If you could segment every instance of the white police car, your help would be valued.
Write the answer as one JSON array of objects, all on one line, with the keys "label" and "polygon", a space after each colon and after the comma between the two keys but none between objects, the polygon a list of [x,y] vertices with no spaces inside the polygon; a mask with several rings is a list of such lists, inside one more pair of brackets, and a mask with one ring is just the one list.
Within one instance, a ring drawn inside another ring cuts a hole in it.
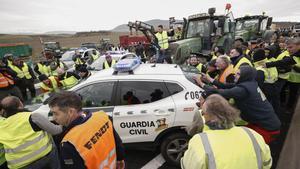
[{"label": "white police car", "polygon": [[[195,103],[198,101],[202,89],[194,84],[190,73],[186,73],[180,66],[172,64],[139,64],[139,60],[131,59],[125,59],[119,61],[115,68],[104,70],[96,73],[82,83],[70,89],[82,96],[84,109],[94,112],[102,110],[112,117],[114,126],[125,144],[143,145],[153,145],[160,148],[162,154],[167,161],[174,164],[178,163],[187,144],[188,137],[183,127],[191,124],[194,114],[198,109]],[[48,105],[43,105],[34,112],[43,113],[50,117]]]}]

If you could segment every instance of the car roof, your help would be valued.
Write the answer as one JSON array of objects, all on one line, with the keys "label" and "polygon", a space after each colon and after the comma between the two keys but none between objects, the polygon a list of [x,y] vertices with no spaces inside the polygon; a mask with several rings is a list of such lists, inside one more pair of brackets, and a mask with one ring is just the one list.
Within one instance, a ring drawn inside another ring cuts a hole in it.
[{"label": "car roof", "polygon": [[114,69],[112,68],[103,70],[98,72],[94,74],[85,81],[85,83],[87,83],[99,80],[100,79],[130,79],[129,76],[132,76],[132,80],[137,74],[140,78],[140,76],[149,76],[153,77],[158,76],[166,76],[175,75],[177,76],[184,75],[183,72],[180,67],[174,64],[140,64],[135,70],[134,68],[133,74],[130,74],[126,72],[124,73],[118,73],[117,75],[113,75]]}]

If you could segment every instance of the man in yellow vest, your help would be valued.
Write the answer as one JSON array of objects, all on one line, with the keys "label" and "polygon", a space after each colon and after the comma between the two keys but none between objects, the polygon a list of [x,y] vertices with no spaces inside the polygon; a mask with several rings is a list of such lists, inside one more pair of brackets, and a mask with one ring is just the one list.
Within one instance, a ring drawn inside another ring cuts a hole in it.
[{"label": "man in yellow vest", "polygon": [[237,48],[233,48],[230,52],[230,58],[233,65],[234,70],[235,72],[241,67],[239,66],[246,65],[252,66],[252,65],[251,61],[247,57],[243,55],[243,51],[242,48],[236,47]]},{"label": "man in yellow vest", "polygon": [[193,67],[197,68],[197,70],[201,73],[205,73],[205,71],[206,73],[205,68],[202,63],[199,62],[197,56],[193,54],[191,54],[190,57],[189,62],[189,66],[193,66]]},{"label": "man in yellow vest", "polygon": [[41,93],[51,92],[55,92],[62,86],[58,78],[59,77],[53,76],[47,77],[47,76],[43,74],[38,77],[41,83],[40,87],[41,89]]},{"label": "man in yellow vest", "polygon": [[[5,157],[4,148],[2,144],[0,144],[0,168],[3,169],[8,169],[7,167],[7,163]],[[0,126],[3,120],[4,122],[5,118],[3,117],[2,116],[1,109],[2,109],[0,106]]]},{"label": "man in yellow vest", "polygon": [[188,148],[181,160],[181,168],[186,169],[197,169],[201,168],[214,169],[223,169],[227,168],[234,169],[270,169],[272,165],[272,159],[269,147],[265,142],[262,136],[250,128],[244,127],[235,127],[234,122],[239,115],[238,111],[230,105],[226,99],[219,95],[214,94],[207,97],[202,107],[202,114],[205,120],[205,125],[203,133],[195,134],[189,142]]},{"label": "man in yellow vest", "polygon": [[104,70],[105,69],[108,69],[115,65],[116,64],[116,60],[112,59],[112,56],[108,53],[105,54],[105,59],[106,59],[102,66]]},{"label": "man in yellow vest", "polygon": [[[286,78],[291,82],[296,84],[293,87],[293,92],[292,90],[291,95],[288,102],[290,107],[294,107],[296,102],[297,102],[297,94],[299,89],[300,77],[300,38],[294,38],[287,41],[287,49],[290,55],[289,57],[283,57],[283,59],[272,62],[267,63],[266,62],[265,67],[269,68],[272,67],[282,67],[282,66],[286,67],[291,66],[291,71]],[[285,84],[285,80],[281,80],[279,84],[278,82],[278,90],[281,90],[283,85]]]},{"label": "man in yellow vest", "polygon": [[59,82],[60,82],[64,90],[65,89],[69,89],[73,87],[78,84],[79,80],[80,80],[80,76],[74,72],[68,72],[70,71],[65,72],[63,69],[59,69],[57,70],[58,76]]},{"label": "man in yellow vest", "polygon": [[50,74],[47,62],[44,60],[40,60],[42,61],[37,62],[34,68],[34,71],[39,75],[45,74],[47,76]]},{"label": "man in yellow vest", "polygon": [[82,112],[82,106],[81,97],[74,92],[64,91],[65,92],[56,93],[49,101],[49,106],[53,114],[54,120],[59,124],[63,125],[65,130],[63,133],[60,145],[60,156],[62,163],[62,168],[67,169],[81,169],[85,168],[90,169],[103,168],[117,168],[124,169],[125,165],[124,160],[124,150],[122,146],[122,141],[114,129],[110,118],[103,112]]},{"label": "man in yellow vest", "polygon": [[24,62],[19,58],[14,59],[11,69],[17,74],[18,81],[17,79],[16,84],[18,86],[21,91],[23,98],[25,101],[28,100],[27,93],[27,89],[29,89],[31,95],[31,99],[33,99],[36,95],[36,91],[34,85],[34,81],[36,78],[36,77],[31,67],[27,65],[28,64]]},{"label": "man in yellow vest", "polygon": [[5,66],[5,65],[0,59],[0,101],[7,96],[11,95],[19,97],[21,101],[22,100],[23,102],[23,98],[20,89],[15,85],[15,81],[14,80],[16,77],[16,73],[9,68],[10,67]]},{"label": "man in yellow vest", "polygon": [[25,110],[23,104],[17,97],[13,96],[8,96],[1,101],[2,112],[5,118],[0,124],[0,144],[2,144],[4,148],[5,158],[6,159],[8,168],[16,169],[23,168],[31,168],[40,169],[44,168],[59,169],[60,167],[58,156],[55,146],[49,133],[54,135],[58,134],[62,131],[62,127],[57,125],[52,124],[47,118],[40,114],[36,113],[32,113]]},{"label": "man in yellow vest", "polygon": [[278,91],[275,85],[275,83],[278,79],[278,73],[276,68],[264,68],[263,65],[269,62],[269,61],[265,54],[265,50],[261,48],[257,48],[257,49],[253,51],[253,57],[254,67],[256,68],[257,72],[256,80],[257,80],[259,86],[262,90],[266,97],[273,107],[276,114],[280,117],[281,111],[279,106],[277,103],[281,101],[279,100],[274,100],[279,98],[275,96],[280,95],[280,91]]},{"label": "man in yellow vest", "polygon": [[166,57],[165,54],[166,56],[166,51],[169,47],[168,36],[168,32],[164,30],[163,31],[163,26],[161,25],[158,26],[158,31],[155,35],[158,41],[158,44],[160,49],[159,49],[160,51],[159,56],[157,60],[157,63],[163,63],[164,57]]}]

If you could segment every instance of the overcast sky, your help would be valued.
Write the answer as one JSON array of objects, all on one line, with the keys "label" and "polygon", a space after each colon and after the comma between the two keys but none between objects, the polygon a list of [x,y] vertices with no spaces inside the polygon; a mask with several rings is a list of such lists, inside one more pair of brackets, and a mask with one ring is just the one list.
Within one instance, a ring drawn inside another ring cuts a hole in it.
[{"label": "overcast sky", "polygon": [[300,21],[300,0],[230,0],[226,1],[222,0],[186,0],[182,1],[176,0],[93,0],[86,0],[82,1],[76,0],[0,0],[0,33],[30,32],[39,33],[50,31],[79,31],[102,30],[112,29],[116,26],[132,21],[139,20],[145,21],[153,19],[163,19],[167,20],[170,16],[180,19],[189,15],[202,12],[207,12],[209,7],[216,7],[216,12],[223,15],[226,3],[231,3],[233,13],[235,17],[243,16],[246,14],[254,15],[255,14],[261,14],[264,10],[268,16],[273,16],[275,21]]}]

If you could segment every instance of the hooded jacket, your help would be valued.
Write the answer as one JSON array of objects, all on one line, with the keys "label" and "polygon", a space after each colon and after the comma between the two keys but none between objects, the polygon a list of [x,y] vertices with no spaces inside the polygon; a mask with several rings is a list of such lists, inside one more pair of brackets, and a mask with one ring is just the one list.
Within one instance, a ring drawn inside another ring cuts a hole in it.
[{"label": "hooded jacket", "polygon": [[[233,98],[237,107],[241,112],[241,118],[246,121],[252,124],[256,125],[265,129],[271,131],[279,130],[281,125],[280,121],[276,115],[272,106],[267,100],[265,96],[259,87],[255,79],[256,75],[256,70],[249,66],[240,66],[240,77],[235,86],[233,86],[229,89],[217,89],[217,93],[228,99]],[[204,89],[207,90],[212,90],[212,89],[205,86]]]}]

